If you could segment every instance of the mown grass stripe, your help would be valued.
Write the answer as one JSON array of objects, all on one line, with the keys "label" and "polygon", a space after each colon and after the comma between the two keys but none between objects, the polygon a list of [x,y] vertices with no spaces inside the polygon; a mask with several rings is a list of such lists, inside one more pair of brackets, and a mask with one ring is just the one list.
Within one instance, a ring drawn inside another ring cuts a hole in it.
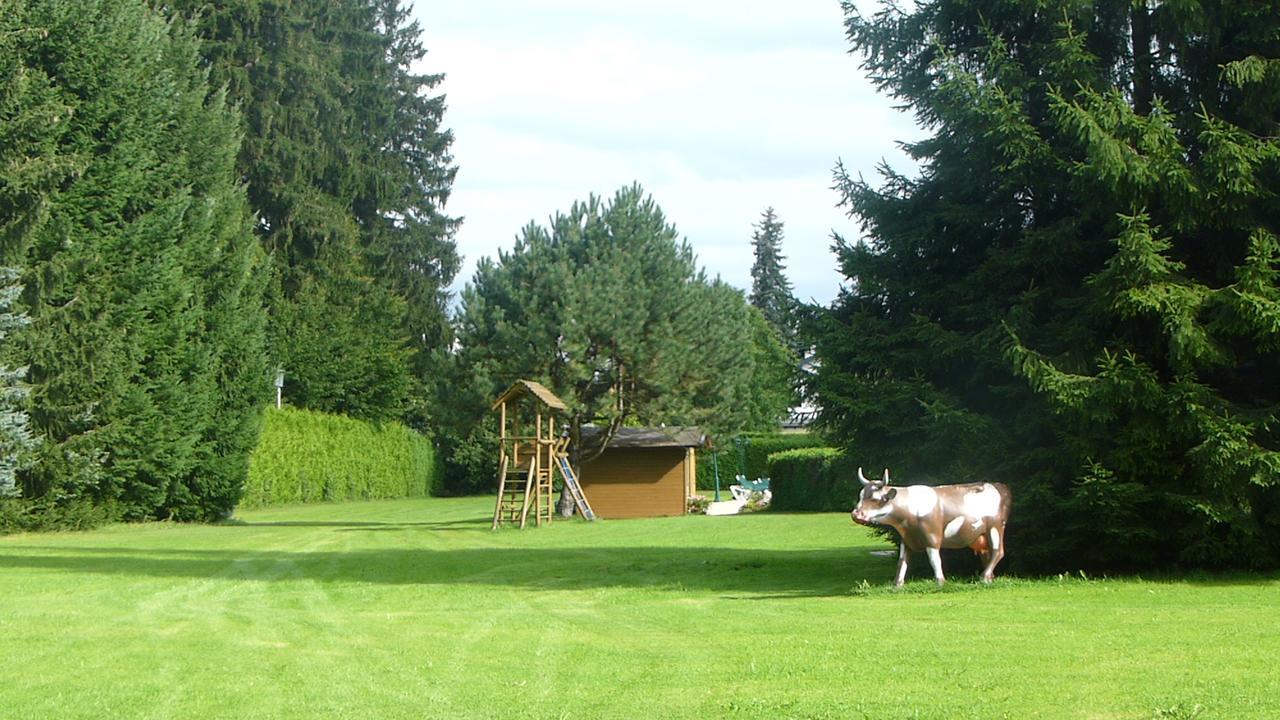
[{"label": "mown grass stripe", "polygon": [[557,523],[539,530],[489,532],[491,497],[324,504],[246,511],[224,526],[116,526],[83,533],[0,537],[0,660],[10,672],[0,691],[0,717],[407,718],[704,718],[708,717],[1133,718],[1174,717],[1202,706],[1201,718],[1280,717],[1280,680],[1273,668],[1280,651],[1280,577],[1245,575],[1150,579],[1001,578],[990,588],[963,576],[941,591],[933,587],[923,561],[905,590],[890,588],[894,559],[870,555],[884,544],[840,514],[763,514],[741,517]]}]

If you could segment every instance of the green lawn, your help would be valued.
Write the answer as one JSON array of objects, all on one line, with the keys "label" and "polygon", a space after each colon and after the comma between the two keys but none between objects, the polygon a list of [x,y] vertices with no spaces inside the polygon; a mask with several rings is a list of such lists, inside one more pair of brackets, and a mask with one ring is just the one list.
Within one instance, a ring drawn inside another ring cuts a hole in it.
[{"label": "green lawn", "polygon": [[840,514],[697,517],[587,523],[575,521],[527,531],[488,529],[489,498],[358,503],[244,512],[225,526],[116,526],[93,533],[0,537],[0,718],[1031,718],[1262,718],[1280,718],[1280,577],[1243,576],[1182,581],[1000,579],[990,588],[962,579],[940,592],[933,589],[921,557],[915,581],[902,591],[889,590],[894,561],[868,552],[887,547]]}]

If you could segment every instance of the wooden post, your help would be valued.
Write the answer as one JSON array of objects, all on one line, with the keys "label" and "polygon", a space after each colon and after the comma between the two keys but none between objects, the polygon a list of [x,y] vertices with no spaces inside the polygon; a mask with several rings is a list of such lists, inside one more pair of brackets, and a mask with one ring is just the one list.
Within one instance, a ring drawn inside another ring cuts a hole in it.
[{"label": "wooden post", "polygon": [[694,448],[687,448],[684,465],[684,471],[686,491],[686,513],[688,505],[687,499],[697,494],[696,477],[696,452]]},{"label": "wooden post", "polygon": [[541,500],[542,488],[542,475],[543,469],[542,465],[543,455],[542,436],[543,424],[541,410],[535,412],[535,453],[533,462],[535,467],[533,498],[535,513],[535,526],[540,527],[542,523],[542,504]]},{"label": "wooden post", "polygon": [[548,426],[546,450],[548,463],[547,467],[546,486],[547,496],[546,501],[548,524],[552,523],[555,516],[553,490],[553,477],[558,460],[556,456],[555,446],[556,440],[554,415],[550,415],[548,421]]}]

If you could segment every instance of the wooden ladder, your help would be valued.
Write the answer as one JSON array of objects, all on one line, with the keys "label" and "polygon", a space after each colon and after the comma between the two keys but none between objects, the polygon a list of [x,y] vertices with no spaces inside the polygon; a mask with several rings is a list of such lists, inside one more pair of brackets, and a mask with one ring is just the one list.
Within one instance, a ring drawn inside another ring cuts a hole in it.
[{"label": "wooden ladder", "polygon": [[[526,522],[530,497],[533,487],[535,465],[530,457],[529,462],[511,466],[508,458],[505,454],[500,462],[499,477],[499,487],[492,528],[497,529],[502,522],[518,523],[522,529]],[[519,479],[523,474],[524,480]]]},{"label": "wooden ladder", "polygon": [[[531,487],[533,511],[535,516],[535,524],[540,527],[544,520],[550,524],[554,513],[554,505],[552,485],[553,471],[551,467],[540,467],[537,476],[531,480],[535,484]],[[523,527],[528,513],[527,506],[523,512],[521,528]]]}]

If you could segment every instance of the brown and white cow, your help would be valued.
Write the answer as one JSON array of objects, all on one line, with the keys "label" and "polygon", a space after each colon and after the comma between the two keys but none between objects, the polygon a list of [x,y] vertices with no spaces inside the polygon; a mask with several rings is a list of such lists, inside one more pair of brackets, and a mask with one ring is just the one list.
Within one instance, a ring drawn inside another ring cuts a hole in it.
[{"label": "brown and white cow", "polygon": [[927,554],[939,586],[945,582],[940,549],[969,547],[986,562],[982,577],[984,582],[992,582],[995,567],[1004,555],[1004,535],[1010,509],[1011,495],[1008,487],[1001,483],[976,483],[933,486],[919,485],[891,487],[887,468],[881,481],[868,481],[859,467],[858,476],[863,486],[858,504],[851,513],[852,519],[859,524],[889,526],[896,530],[901,539],[895,585],[902,586],[905,580],[910,553],[923,551]]}]

